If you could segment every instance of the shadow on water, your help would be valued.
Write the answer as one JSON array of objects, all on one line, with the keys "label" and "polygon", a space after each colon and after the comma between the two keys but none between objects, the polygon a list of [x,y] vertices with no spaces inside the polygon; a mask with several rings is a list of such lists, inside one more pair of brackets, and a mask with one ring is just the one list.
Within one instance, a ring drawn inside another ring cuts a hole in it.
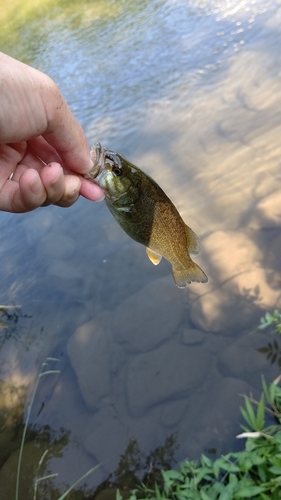
[{"label": "shadow on water", "polygon": [[12,337],[15,339],[19,340],[19,323],[21,323],[24,318],[31,318],[27,315],[23,315],[20,307],[16,305],[5,306],[3,304],[0,308],[0,351],[5,341]]},{"label": "shadow on water", "polygon": [[268,342],[265,346],[258,348],[258,351],[266,356],[270,363],[272,364],[277,363],[280,369],[281,367],[281,347],[279,342],[275,339],[271,342]]}]

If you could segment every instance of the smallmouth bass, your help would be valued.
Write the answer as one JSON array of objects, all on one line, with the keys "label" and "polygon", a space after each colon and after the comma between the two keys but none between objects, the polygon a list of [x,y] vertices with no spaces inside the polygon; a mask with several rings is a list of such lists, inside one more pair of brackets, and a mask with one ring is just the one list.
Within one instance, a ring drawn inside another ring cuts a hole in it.
[{"label": "smallmouth bass", "polygon": [[160,263],[162,256],[171,263],[174,280],[178,288],[183,288],[192,282],[199,282],[206,283],[208,278],[201,268],[191,259],[190,254],[195,254],[199,252],[200,247],[198,238],[191,228],[186,225],[174,205],[157,183],[150,177],[120,154],[103,147],[98,142],[93,149],[95,156],[95,162],[94,166],[87,176],[100,186],[104,190],[106,204],[115,219],[126,233],[134,240],[144,245],[148,256],[155,266]]}]

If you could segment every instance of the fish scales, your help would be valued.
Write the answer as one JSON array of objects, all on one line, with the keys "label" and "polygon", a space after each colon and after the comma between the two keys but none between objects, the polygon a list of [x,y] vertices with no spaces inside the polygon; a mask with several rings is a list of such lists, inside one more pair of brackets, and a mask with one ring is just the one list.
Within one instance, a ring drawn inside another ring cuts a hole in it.
[{"label": "fish scales", "polygon": [[176,285],[182,288],[194,281],[204,283],[208,281],[206,274],[191,258],[189,253],[199,253],[199,242],[197,236],[184,222],[175,206],[157,183],[140,169],[128,161],[121,155],[105,148],[97,143],[94,150],[95,154],[95,164],[89,175],[104,191],[106,204],[117,222],[130,237],[146,247],[147,255],[156,266],[164,256],[171,264],[173,275]]}]

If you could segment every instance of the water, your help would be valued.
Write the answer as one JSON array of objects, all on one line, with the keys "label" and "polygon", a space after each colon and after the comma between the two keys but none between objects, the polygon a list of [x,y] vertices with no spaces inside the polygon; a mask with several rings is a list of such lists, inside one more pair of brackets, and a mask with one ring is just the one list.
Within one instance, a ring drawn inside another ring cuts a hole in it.
[{"label": "water", "polygon": [[[48,73],[57,84],[86,132],[90,145],[98,141],[123,154],[155,178],[175,203],[186,221],[199,235],[203,246],[196,260],[211,278],[208,285],[192,285],[185,291],[175,288],[167,261],[154,268],[148,260],[142,247],[128,238],[114,222],[104,203],[94,204],[81,198],[70,210],[49,207],[24,215],[1,214],[1,270],[0,303],[11,307],[1,313],[0,395],[0,491],[7,500],[14,498],[14,486],[20,441],[32,394],[41,369],[60,370],[40,378],[32,407],[23,455],[20,489],[22,498],[32,498],[34,477],[57,472],[58,477],[40,482],[40,499],[57,498],[73,482],[99,463],[100,467],[79,484],[85,491],[101,496],[110,494],[110,487],[117,484],[122,491],[135,485],[135,477],[153,479],[161,467],[173,466],[185,457],[197,458],[201,452],[218,454],[238,447],[235,437],[239,432],[241,393],[252,392],[259,397],[261,372],[270,380],[280,372],[277,364],[256,350],[270,342],[267,334],[253,333],[263,312],[280,306],[280,212],[281,181],[280,170],[280,14],[281,1],[198,1],[188,2],[178,0],[74,2],[18,2],[2,7],[0,49]],[[44,451],[48,451],[38,472],[38,464]],[[84,498],[79,490],[72,498]],[[46,357],[55,358],[42,367]]]}]

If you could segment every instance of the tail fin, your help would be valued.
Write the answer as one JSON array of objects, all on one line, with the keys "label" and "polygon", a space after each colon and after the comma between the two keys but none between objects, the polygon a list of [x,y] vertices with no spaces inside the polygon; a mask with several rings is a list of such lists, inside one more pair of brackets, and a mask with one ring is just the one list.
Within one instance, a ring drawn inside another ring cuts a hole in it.
[{"label": "tail fin", "polygon": [[192,282],[199,282],[204,283],[208,282],[208,277],[198,265],[190,259],[188,266],[181,268],[177,268],[173,267],[172,270],[175,283],[179,288],[184,288]]}]

